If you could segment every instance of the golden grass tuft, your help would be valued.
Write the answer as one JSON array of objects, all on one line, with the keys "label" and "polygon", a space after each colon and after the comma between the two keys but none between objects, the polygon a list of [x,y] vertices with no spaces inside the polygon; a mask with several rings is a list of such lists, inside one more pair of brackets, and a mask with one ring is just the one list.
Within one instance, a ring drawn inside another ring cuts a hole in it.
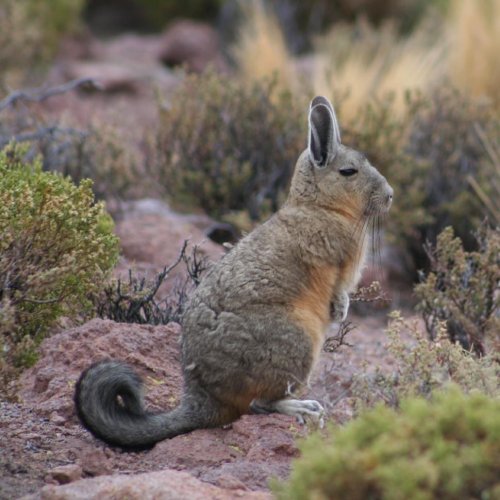
[{"label": "golden grass tuft", "polygon": [[265,6],[263,0],[248,0],[244,2],[240,1],[241,16],[244,21],[241,25],[236,42],[232,49],[232,54],[239,69],[240,75],[248,81],[256,81],[266,78],[277,78],[278,89],[289,88],[295,85],[295,77],[293,63],[287,47],[285,39],[278,20],[270,8]]},{"label": "golden grass tuft", "polygon": [[404,96],[406,91],[412,90],[427,91],[444,76],[442,63],[445,55],[445,43],[441,39],[430,43],[426,25],[419,28],[406,38],[399,38],[394,23],[385,23],[380,29],[376,30],[363,21],[355,25],[335,25],[329,33],[316,42],[317,56],[313,89],[315,93],[340,97],[342,101],[342,120],[352,121],[364,105],[371,99],[381,99],[390,94],[394,94],[394,111],[401,114],[404,109]]},{"label": "golden grass tuft", "polygon": [[278,89],[289,89],[299,98],[316,94],[321,94],[341,103],[340,110],[344,122],[352,122],[368,101],[382,99],[392,93],[394,97],[394,112],[401,115],[405,110],[405,95],[407,91],[419,91],[425,94],[432,93],[436,86],[447,80],[471,97],[488,97],[496,108],[500,107],[500,65],[498,59],[500,52],[500,0],[450,0],[444,18],[435,10],[430,9],[416,28],[406,36],[401,36],[396,23],[388,21],[376,29],[362,19],[353,24],[336,23],[327,34],[316,38],[307,72],[301,71],[288,50],[279,22],[263,0],[249,0],[240,2],[243,20],[233,54],[241,76],[250,81],[275,76],[278,81]]},{"label": "golden grass tuft", "polygon": [[491,99],[496,107],[500,107],[500,0],[453,0],[450,7],[448,30],[450,41],[450,78],[455,85],[473,97],[487,97]]}]

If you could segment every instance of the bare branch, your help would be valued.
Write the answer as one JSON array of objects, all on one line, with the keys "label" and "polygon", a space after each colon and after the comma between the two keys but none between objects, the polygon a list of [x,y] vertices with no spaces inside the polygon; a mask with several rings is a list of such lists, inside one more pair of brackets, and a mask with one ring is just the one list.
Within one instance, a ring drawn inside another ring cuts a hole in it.
[{"label": "bare branch", "polygon": [[[105,288],[93,298],[98,315],[103,318],[108,318],[119,322],[149,324],[165,324],[171,321],[179,321],[182,316],[189,293],[200,283],[200,276],[206,269],[206,258],[199,255],[196,245],[192,250],[192,256],[185,255],[188,242],[186,239],[177,258],[170,266],[166,267],[152,280],[147,280],[145,276],[141,277],[133,275],[132,270],[129,270],[128,282],[123,283],[120,279],[110,282]],[[187,275],[180,286],[175,286],[167,297],[162,299],[157,298],[158,291],[163,282],[168,278],[171,271],[182,262],[186,266]]]},{"label": "bare branch", "polygon": [[47,127],[39,127],[36,131],[23,133],[11,136],[0,136],[0,149],[12,141],[18,143],[23,142],[44,140],[51,136],[62,135],[84,138],[90,134],[87,132],[72,128],[61,128],[57,126],[49,126]]},{"label": "bare branch", "polygon": [[81,78],[70,81],[64,84],[46,89],[21,90],[15,91],[10,94],[0,102],[0,112],[9,107],[15,105],[18,101],[37,102],[42,102],[53,96],[65,93],[81,87],[86,87],[91,89],[100,90],[102,89],[102,85],[92,78]]},{"label": "bare branch", "polygon": [[336,335],[327,338],[323,346],[323,352],[334,352],[338,350],[341,346],[345,345],[349,347],[353,346],[346,341],[347,335],[357,327],[352,322],[344,321],[340,323],[339,329]]},{"label": "bare branch", "polygon": [[24,297],[22,300],[25,302],[27,302],[39,305],[50,304],[57,303],[61,301],[63,297],[64,296],[62,296],[52,299],[40,300],[36,299],[32,299]]}]

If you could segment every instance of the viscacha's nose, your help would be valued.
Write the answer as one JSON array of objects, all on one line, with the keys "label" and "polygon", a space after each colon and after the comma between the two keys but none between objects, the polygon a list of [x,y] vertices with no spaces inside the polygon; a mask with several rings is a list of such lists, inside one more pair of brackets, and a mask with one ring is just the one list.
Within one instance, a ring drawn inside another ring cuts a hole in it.
[{"label": "viscacha's nose", "polygon": [[392,201],[393,197],[393,192],[394,194],[392,187],[389,186],[388,188],[388,192],[387,199],[391,201]]}]

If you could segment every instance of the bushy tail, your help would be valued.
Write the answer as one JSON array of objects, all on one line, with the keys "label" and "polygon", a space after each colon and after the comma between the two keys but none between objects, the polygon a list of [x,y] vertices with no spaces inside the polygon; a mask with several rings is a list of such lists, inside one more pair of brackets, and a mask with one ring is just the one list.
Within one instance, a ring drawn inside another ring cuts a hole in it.
[{"label": "bushy tail", "polygon": [[186,394],[179,406],[170,412],[156,414],[148,412],[144,408],[141,379],[127,364],[114,361],[104,361],[92,365],[84,371],[77,382],[74,399],[78,416],[84,426],[98,438],[109,444],[129,449],[144,449],[152,446],[158,441],[191,431],[197,428],[218,425],[218,412],[207,395],[192,395]]}]

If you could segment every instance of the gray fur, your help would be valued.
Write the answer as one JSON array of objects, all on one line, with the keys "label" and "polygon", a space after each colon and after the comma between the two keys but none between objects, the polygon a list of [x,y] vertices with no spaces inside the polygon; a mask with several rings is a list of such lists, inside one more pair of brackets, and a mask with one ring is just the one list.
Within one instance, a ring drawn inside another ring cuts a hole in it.
[{"label": "gray fur", "polygon": [[[75,396],[78,413],[84,425],[98,437],[109,443],[125,447],[142,447],[196,428],[225,425],[248,411],[253,401],[255,408],[286,412],[301,418],[305,415],[318,415],[320,406],[311,403],[287,402],[292,394],[299,392],[306,384],[320,351],[332,308],[339,319],[347,313],[349,293],[357,283],[364,260],[365,228],[370,217],[388,211],[392,200],[392,190],[383,176],[358,152],[342,145],[335,112],[326,98],[318,97],[311,102],[309,146],[298,159],[287,202],[275,215],[244,238],[210,270],[192,296],[183,320],[182,351],[185,391],[181,404],[171,412],[154,415],[143,410],[139,379],[124,364],[109,361],[95,365],[81,375]],[[355,175],[343,176],[340,170],[355,169]],[[116,403],[119,394],[124,404]]]}]

